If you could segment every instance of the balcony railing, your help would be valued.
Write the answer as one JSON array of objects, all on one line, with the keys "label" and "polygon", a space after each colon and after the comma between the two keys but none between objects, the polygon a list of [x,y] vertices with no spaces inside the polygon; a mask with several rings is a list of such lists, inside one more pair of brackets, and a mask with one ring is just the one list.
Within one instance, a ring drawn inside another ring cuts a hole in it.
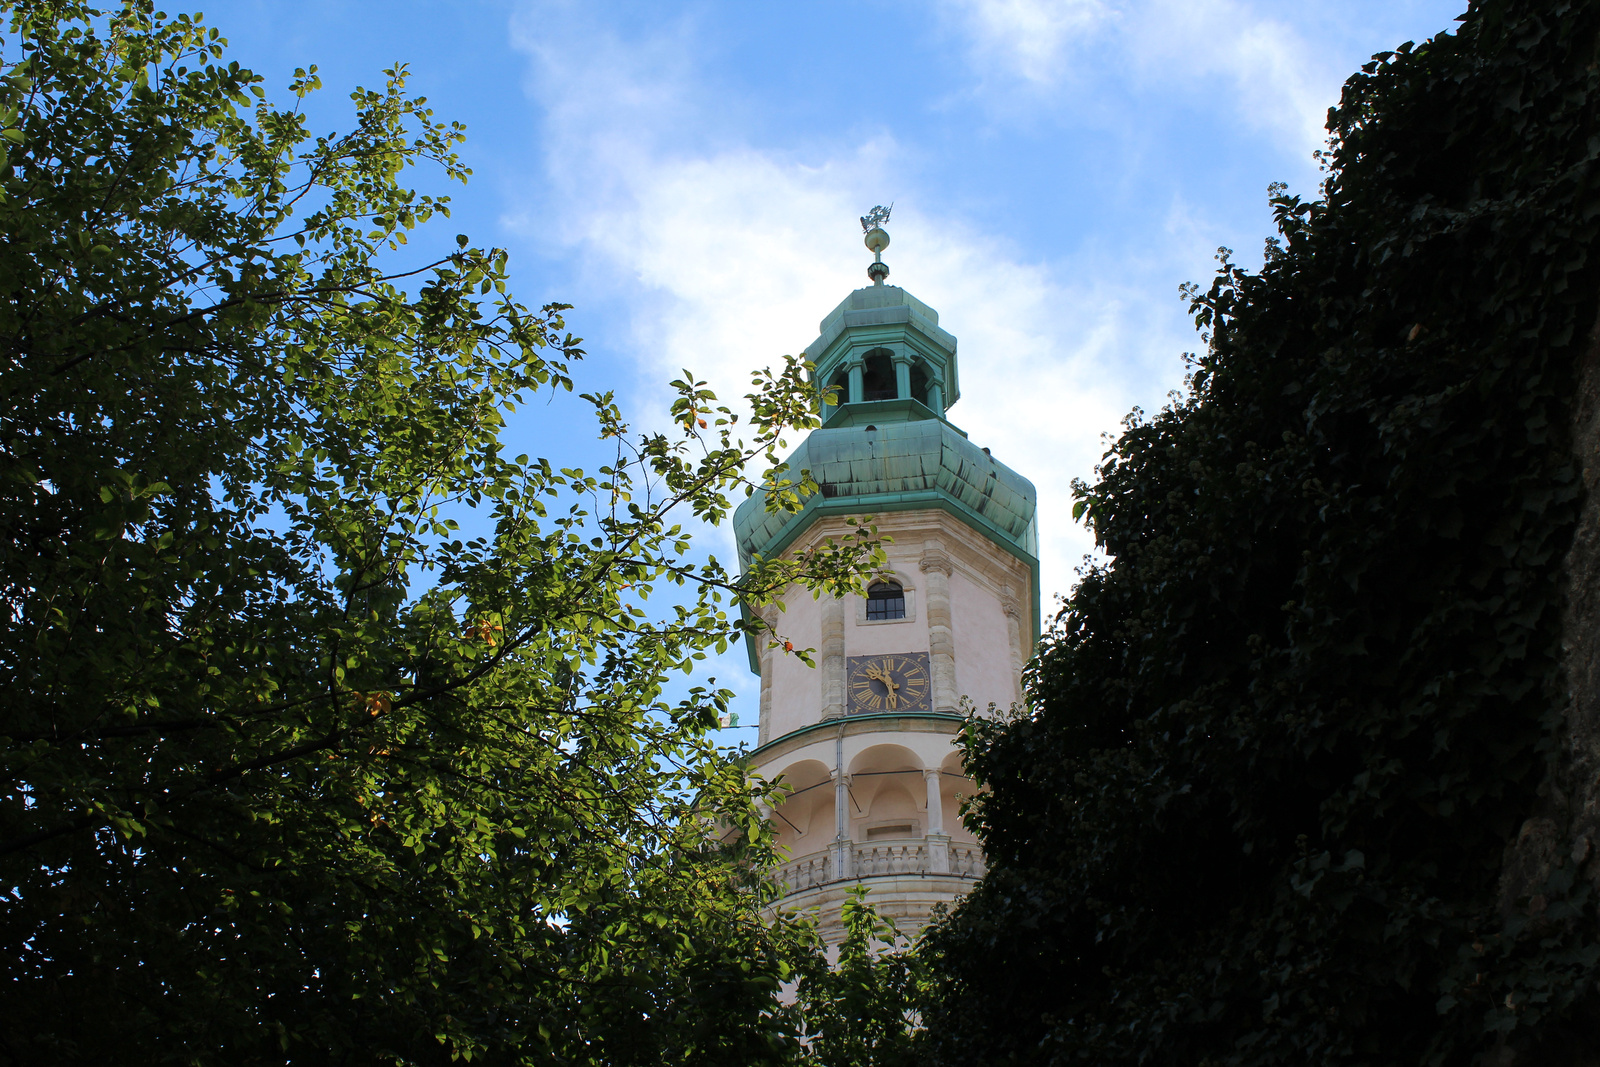
[{"label": "balcony railing", "polygon": [[832,881],[830,870],[833,865],[833,850],[828,850],[797,858],[779,867],[775,876],[784,889],[786,896],[814,886],[824,885]]},{"label": "balcony railing", "polygon": [[848,870],[841,873],[836,871],[838,850],[831,848],[794,858],[778,867],[776,876],[787,896],[830,883],[890,875],[915,874],[979,878],[986,870],[981,849],[974,845],[937,843],[931,844],[923,838],[865,844],[853,843],[846,849]]}]

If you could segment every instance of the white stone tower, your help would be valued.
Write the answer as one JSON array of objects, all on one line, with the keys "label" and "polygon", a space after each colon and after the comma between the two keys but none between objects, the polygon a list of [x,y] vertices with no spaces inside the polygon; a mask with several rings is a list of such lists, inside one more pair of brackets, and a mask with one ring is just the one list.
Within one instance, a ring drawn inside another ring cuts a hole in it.
[{"label": "white stone tower", "polygon": [[835,385],[840,401],[788,460],[791,471],[809,469],[821,488],[797,514],[768,514],[759,495],[741,505],[734,520],[741,561],[803,551],[849,530],[844,518],[871,514],[885,537],[890,572],[863,597],[818,600],[796,588],[768,618],[785,640],[817,650],[815,669],[784,653],[751,648],[751,668],[761,676],[759,745],[752,754],[753,769],[771,781],[781,777],[792,790],[773,814],[787,859],[779,872],[787,909],[819,909],[823,936],[840,941],[839,907],[850,887],[866,884],[871,902],[909,933],[922,924],[935,904],[956,900],[984,870],[981,849],[957,817],[960,798],[972,790],[954,743],[962,721],[962,702],[1004,708],[1021,699],[1020,676],[1040,628],[1034,488],[944,418],[959,396],[955,338],[938,327],[937,313],[902,289],[885,285],[886,210],[861,220],[876,261],[867,268],[874,285],[853,292],[821,322],[820,335],[807,349],[819,387]]}]

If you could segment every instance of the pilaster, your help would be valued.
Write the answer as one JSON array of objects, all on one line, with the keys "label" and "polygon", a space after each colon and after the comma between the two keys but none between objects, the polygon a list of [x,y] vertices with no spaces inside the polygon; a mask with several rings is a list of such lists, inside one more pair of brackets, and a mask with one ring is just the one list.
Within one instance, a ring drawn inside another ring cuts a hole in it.
[{"label": "pilaster", "polygon": [[1006,585],[1001,606],[1007,621],[1008,637],[1015,693],[1014,700],[1019,702],[1023,699],[1022,682],[1023,667],[1025,662],[1022,633],[1023,616],[1021,604],[1015,597],[1011,585]]},{"label": "pilaster", "polygon": [[845,714],[846,668],[845,657],[845,606],[842,597],[829,597],[822,602],[819,682],[821,689],[821,717],[825,719],[841,717]]},{"label": "pilaster", "polygon": [[926,613],[928,625],[934,708],[938,712],[958,713],[959,699],[956,689],[955,657],[949,583],[953,565],[941,541],[930,539],[924,542],[924,552],[919,564],[920,571],[926,576]]},{"label": "pilaster", "polygon": [[772,637],[778,613],[778,606],[769,604],[760,609],[759,616],[767,627],[758,635],[749,639],[760,642],[760,693],[758,715],[758,744],[765,744],[772,739],[772,700],[773,658]]}]

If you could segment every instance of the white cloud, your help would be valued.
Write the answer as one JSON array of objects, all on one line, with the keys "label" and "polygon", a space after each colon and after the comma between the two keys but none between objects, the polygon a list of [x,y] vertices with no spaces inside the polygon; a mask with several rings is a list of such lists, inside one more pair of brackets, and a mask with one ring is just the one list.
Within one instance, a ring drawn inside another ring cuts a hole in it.
[{"label": "white cloud", "polygon": [[1141,10],[1142,18],[1131,21],[1124,46],[1146,79],[1188,80],[1200,86],[1217,78],[1230,88],[1228,96],[1238,116],[1251,125],[1296,136],[1305,146],[1319,147],[1323,141],[1327,107],[1336,101],[1344,74],[1283,21],[1260,16],[1238,0],[1160,0]]},{"label": "white cloud", "polygon": [[1096,34],[1114,13],[1103,0],[947,0],[948,13],[954,15],[968,39],[974,60],[983,68],[1003,70],[1036,86],[1055,85],[1061,80],[1067,56],[1073,45]]},{"label": "white cloud", "polygon": [[[819,320],[851,290],[865,284],[866,253],[854,220],[868,205],[895,198],[890,278],[939,310],[942,324],[959,338],[963,395],[951,419],[1038,487],[1044,592],[1065,593],[1091,540],[1070,518],[1070,480],[1091,477],[1105,442],[1134,404],[1153,410],[1181,380],[1179,353],[1200,343],[1175,294],[1177,281],[1205,279],[1214,247],[1266,226],[1266,216],[1216,218],[1175,197],[1163,209],[1125,188],[1085,203],[1081,245],[1026,255],[1005,231],[983,230],[951,206],[953,195],[909,126],[875,129],[858,116],[835,138],[791,135],[775,149],[748,131],[772,127],[765,100],[713,88],[696,57],[712,56],[693,13],[644,30],[620,8],[530,0],[512,21],[513,44],[530,57],[528,90],[541,112],[544,173],[531,178],[521,211],[577,272],[570,289],[582,307],[621,308],[627,325],[606,324],[604,348],[638,370],[634,390],[618,389],[639,422],[664,409],[665,382],[688,366],[727,399],[746,392],[750,372],[810,343]],[[1208,136],[1242,126],[1264,129],[1300,159],[1321,142],[1325,107],[1335,101],[1344,66],[1338,51],[1364,53],[1377,29],[1351,30],[1341,45],[1257,12],[1249,0],[940,0],[948,23],[958,29],[977,97],[1025,106],[1033,116],[1058,111],[1108,124],[1178,119]],[[1083,186],[1085,168],[1069,147],[1031,142],[1022,182],[996,181],[991,195],[1001,202],[1037,194],[1029,179],[1063,161],[1061,188]],[[1126,150],[1103,165],[1137,183],[1149,141],[1106,139]],[[750,705],[755,690],[741,663],[726,660],[715,669]],[[1280,176],[1283,157],[1274,150],[1238,162],[1267,179]],[[1200,178],[1222,180],[1221,168],[1199,161]],[[1330,10],[1322,26],[1342,26],[1343,11]],[[1297,26],[1318,24],[1291,10]],[[950,111],[926,98],[931,113]]]},{"label": "white cloud", "polygon": [[1291,136],[1305,150],[1321,146],[1327,107],[1335,101],[1344,74],[1284,21],[1257,13],[1250,4],[1235,0],[943,0],[945,16],[967,43],[968,60],[980,81],[980,91],[1003,92],[1008,79],[1034,93],[1055,89],[1062,107],[1080,107],[1091,95],[1080,91],[1086,80],[1112,81],[1132,90],[1179,87],[1199,99],[1213,93],[1248,125]]},{"label": "white cloud", "polygon": [[[550,166],[568,241],[608,276],[631,278],[632,343],[646,383],[662,383],[687,366],[725,397],[743,395],[751,370],[804,347],[815,337],[818,322],[851,290],[868,283],[856,216],[887,187],[899,194],[887,259],[899,283],[940,311],[942,324],[959,337],[963,395],[950,417],[1039,487],[1044,592],[1065,592],[1091,539],[1070,519],[1069,481],[1091,476],[1104,440],[1133,403],[1158,401],[1179,377],[1178,353],[1195,343],[1173,292],[1180,268],[1168,259],[1140,265],[1124,247],[1102,261],[1089,254],[1056,266],[1021,261],[1003,239],[978,232],[961,220],[918,209],[935,198],[917,196],[893,137],[805,156],[733,143],[689,153],[678,148],[685,127],[704,120],[692,86],[675,67],[677,50],[646,45],[632,53],[601,31],[578,49],[557,49],[542,38],[518,37],[535,61],[533,89],[551,117]],[[609,72],[603,93],[571,68],[573,54]],[[637,409],[660,409],[662,393],[643,390],[633,398]]]}]

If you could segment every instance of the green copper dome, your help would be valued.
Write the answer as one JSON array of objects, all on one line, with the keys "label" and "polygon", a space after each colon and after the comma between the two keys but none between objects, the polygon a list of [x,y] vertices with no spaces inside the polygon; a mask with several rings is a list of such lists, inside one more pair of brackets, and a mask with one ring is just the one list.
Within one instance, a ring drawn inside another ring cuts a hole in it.
[{"label": "green copper dome", "polygon": [[813,431],[788,459],[790,472],[810,471],[820,488],[798,513],[768,512],[760,494],[745,500],[735,512],[734,525],[741,566],[747,566],[755,554],[769,557],[781,552],[818,518],[827,515],[857,515],[923,508],[947,509],[1000,546],[1032,564],[1037,559],[1036,492],[1032,484],[967,439],[964,433],[913,401],[882,401],[842,407],[825,428]]}]

